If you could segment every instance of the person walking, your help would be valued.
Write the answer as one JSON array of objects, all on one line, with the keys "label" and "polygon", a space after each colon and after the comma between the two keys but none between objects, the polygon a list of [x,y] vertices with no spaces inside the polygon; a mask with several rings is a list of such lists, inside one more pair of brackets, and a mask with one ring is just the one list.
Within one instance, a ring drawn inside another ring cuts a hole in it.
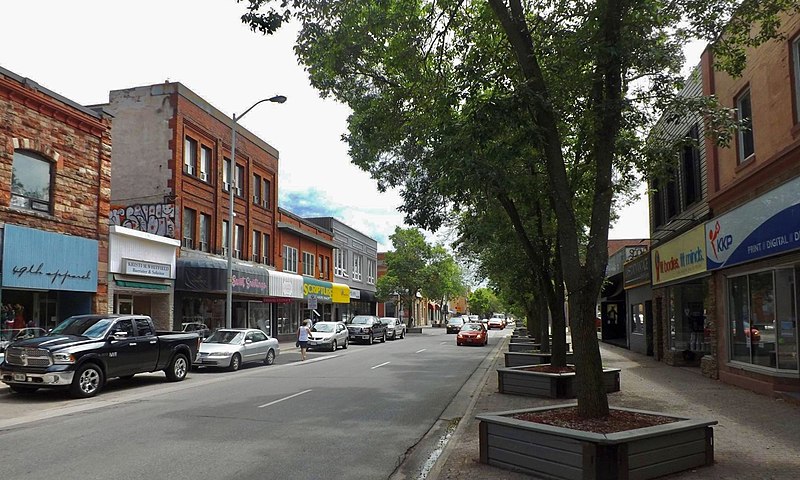
[{"label": "person walking", "polygon": [[299,345],[301,353],[301,361],[305,360],[307,355],[308,341],[310,334],[310,327],[311,321],[307,318],[299,328],[298,331],[297,341]]}]

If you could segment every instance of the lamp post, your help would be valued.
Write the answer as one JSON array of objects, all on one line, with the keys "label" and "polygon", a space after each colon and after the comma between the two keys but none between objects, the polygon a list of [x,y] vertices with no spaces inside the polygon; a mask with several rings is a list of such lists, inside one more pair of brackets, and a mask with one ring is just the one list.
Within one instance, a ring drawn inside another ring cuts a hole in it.
[{"label": "lamp post", "polygon": [[253,104],[239,116],[234,113],[232,118],[231,149],[231,159],[228,172],[228,182],[229,204],[228,214],[227,251],[227,284],[226,307],[226,315],[225,324],[226,328],[232,328],[232,275],[232,270],[233,232],[235,227],[234,220],[234,179],[236,136],[236,130],[237,122],[256,106],[264,102],[283,103],[288,99],[282,95],[277,95],[266,99],[263,99]]}]

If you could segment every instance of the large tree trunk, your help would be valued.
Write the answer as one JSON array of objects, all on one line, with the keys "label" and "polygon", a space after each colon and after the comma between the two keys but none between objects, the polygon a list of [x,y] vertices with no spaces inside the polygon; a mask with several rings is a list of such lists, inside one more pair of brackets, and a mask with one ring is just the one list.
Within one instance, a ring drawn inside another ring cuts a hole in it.
[{"label": "large tree trunk", "polygon": [[587,295],[572,295],[570,299],[570,323],[572,327],[572,339],[574,347],[574,363],[576,367],[577,396],[579,400],[578,405],[578,412],[581,417],[600,417],[608,415],[608,404],[602,372],[602,361],[600,355],[595,323],[596,309],[596,299]]},{"label": "large tree trunk", "polygon": [[540,343],[541,337],[540,324],[541,326],[541,320],[537,314],[537,310],[534,301],[528,301],[525,308],[527,320],[526,325],[529,335],[531,335],[533,340]]}]

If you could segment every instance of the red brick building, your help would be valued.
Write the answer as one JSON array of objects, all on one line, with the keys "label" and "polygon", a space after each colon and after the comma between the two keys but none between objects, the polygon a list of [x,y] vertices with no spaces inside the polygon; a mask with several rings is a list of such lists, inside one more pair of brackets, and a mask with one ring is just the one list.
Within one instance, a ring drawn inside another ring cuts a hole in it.
[{"label": "red brick building", "polygon": [[101,110],[84,107],[10,71],[0,68],[0,204],[0,219],[3,223],[2,271],[2,290],[3,316],[0,325],[3,329],[24,327],[28,323],[49,329],[68,315],[107,311],[108,242],[111,174],[111,119]]}]

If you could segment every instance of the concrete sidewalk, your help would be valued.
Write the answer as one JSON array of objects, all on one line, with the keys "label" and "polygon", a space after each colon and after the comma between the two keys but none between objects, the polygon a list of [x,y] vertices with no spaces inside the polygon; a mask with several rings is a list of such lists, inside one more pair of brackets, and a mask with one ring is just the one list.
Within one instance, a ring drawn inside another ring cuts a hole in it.
[{"label": "concrete sidewalk", "polygon": [[[795,480],[800,478],[800,406],[757,394],[704,377],[698,369],[673,367],[625,349],[601,344],[601,352],[605,366],[621,368],[621,391],[609,395],[609,405],[656,411],[695,418],[718,420],[719,424],[715,426],[715,465],[670,476],[675,479],[778,479]],[[528,479],[533,477],[478,463],[479,445],[477,414],[567,403],[563,400],[543,399],[502,394],[498,393],[496,369],[504,366],[504,353],[508,345],[502,345],[495,359],[495,364],[481,380],[477,394],[427,479],[481,479],[504,480]]]}]

